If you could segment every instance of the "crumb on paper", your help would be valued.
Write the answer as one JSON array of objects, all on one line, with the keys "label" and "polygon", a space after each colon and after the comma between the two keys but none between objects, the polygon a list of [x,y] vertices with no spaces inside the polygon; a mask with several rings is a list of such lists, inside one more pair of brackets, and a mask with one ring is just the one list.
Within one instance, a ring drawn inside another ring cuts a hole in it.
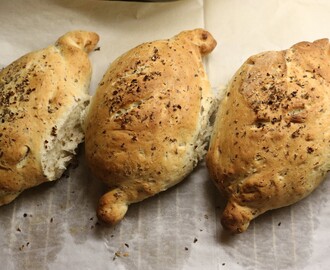
[{"label": "crumb on paper", "polygon": [[185,250],[188,251],[189,250],[188,247],[185,247]]},{"label": "crumb on paper", "polygon": [[129,254],[126,250],[125,252],[125,247],[128,248],[129,248],[129,244],[125,243],[123,244],[122,244],[119,248],[114,254],[113,260],[114,260],[118,257],[128,257],[129,255]]},{"label": "crumb on paper", "polygon": [[196,238],[195,238],[194,239],[193,243],[195,243],[199,240]]},{"label": "crumb on paper", "polygon": [[97,47],[93,50],[96,51],[100,51],[101,48],[99,47]]},{"label": "crumb on paper", "polygon": [[25,243],[27,244],[22,244],[19,248],[20,252],[21,250],[22,252],[25,247],[27,248],[28,246],[29,248],[30,242]]},{"label": "crumb on paper", "polygon": [[127,257],[130,255],[128,254],[130,253],[126,252],[117,251],[116,253],[115,251],[115,256],[113,258],[114,261],[117,257],[121,257],[119,258],[123,257]]},{"label": "crumb on paper", "polygon": [[281,226],[281,222],[280,223],[279,221],[278,226]]},{"label": "crumb on paper", "polygon": [[[94,229],[95,227],[99,225],[99,224],[97,221],[96,223],[91,225],[90,228],[90,229]],[[93,221],[94,219],[94,217],[89,218],[90,221]]]}]

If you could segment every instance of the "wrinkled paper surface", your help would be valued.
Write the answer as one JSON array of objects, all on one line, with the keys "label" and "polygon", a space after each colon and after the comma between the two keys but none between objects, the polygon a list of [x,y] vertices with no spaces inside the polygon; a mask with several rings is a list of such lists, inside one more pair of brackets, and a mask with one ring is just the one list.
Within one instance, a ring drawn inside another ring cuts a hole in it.
[{"label": "wrinkled paper surface", "polygon": [[[328,179],[307,198],[295,205],[269,212],[252,222],[247,232],[232,237],[222,230],[219,218],[225,202],[210,181],[204,164],[200,164],[185,181],[165,192],[130,207],[124,220],[115,227],[107,227],[98,223],[95,212],[98,199],[107,189],[88,172],[84,158],[83,147],[79,147],[77,161],[58,181],[43,184],[25,192],[11,204],[0,208],[0,255],[1,269],[199,269],[326,269],[330,264],[330,184]],[[162,3],[149,3],[73,0],[69,1],[53,0],[2,0],[0,4],[0,67],[6,66],[25,53],[48,46],[67,31],[78,29],[95,31],[100,35],[99,50],[90,55],[93,67],[93,74],[90,91],[92,95],[110,63],[121,54],[142,42],[171,37],[183,30],[203,27],[210,31],[218,41],[218,46],[210,56],[205,59],[206,68],[213,88],[221,92],[235,71],[250,55],[267,50],[283,50],[302,40],[312,41],[319,38],[330,37],[330,1],[298,0],[294,1],[278,0],[267,1],[257,0],[185,0]]]}]

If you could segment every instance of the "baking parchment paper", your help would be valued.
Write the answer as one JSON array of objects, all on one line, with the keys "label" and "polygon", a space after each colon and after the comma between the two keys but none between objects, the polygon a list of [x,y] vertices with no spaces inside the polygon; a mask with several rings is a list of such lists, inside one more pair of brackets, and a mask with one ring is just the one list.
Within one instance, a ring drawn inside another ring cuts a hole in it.
[{"label": "baking parchment paper", "polygon": [[[0,269],[212,269],[327,269],[330,265],[330,205],[329,198],[330,184],[328,179],[307,198],[292,206],[269,212],[253,221],[247,232],[237,236],[228,235],[221,227],[219,217],[225,203],[210,180],[204,163],[200,164],[185,181],[165,192],[130,207],[125,219],[114,227],[107,227],[97,221],[95,210],[98,199],[106,190],[105,186],[92,176],[86,167],[83,150],[80,145],[77,157],[60,180],[50,183],[46,183],[25,192],[11,204],[0,208]],[[183,30],[203,27],[210,31],[218,41],[218,46],[210,56],[205,59],[205,65],[213,88],[220,93],[236,70],[250,55],[267,50],[283,50],[302,40],[312,41],[319,38],[330,37],[330,2],[310,0],[203,0],[185,0],[162,3],[150,3],[73,0],[69,1],[53,0],[1,0],[0,5],[0,66],[6,66],[25,53],[48,46],[67,31],[78,29],[96,31],[100,36],[99,49],[90,55],[93,67],[93,75],[90,90],[91,95],[110,63],[121,54],[142,42],[171,37]]]}]

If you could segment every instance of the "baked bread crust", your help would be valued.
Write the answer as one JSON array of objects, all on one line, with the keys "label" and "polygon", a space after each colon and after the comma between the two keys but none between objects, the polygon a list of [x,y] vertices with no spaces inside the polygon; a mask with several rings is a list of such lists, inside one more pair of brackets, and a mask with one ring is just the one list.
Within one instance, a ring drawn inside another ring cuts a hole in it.
[{"label": "baked bread crust", "polygon": [[85,151],[88,164],[93,174],[107,184],[111,190],[100,199],[98,210],[98,217],[107,223],[114,224],[121,220],[125,214],[129,204],[140,201],[167,189],[184,179],[193,169],[206,152],[205,148],[210,134],[210,128],[209,117],[213,110],[215,100],[202,63],[202,56],[211,52],[217,44],[211,34],[201,28],[189,31],[185,31],[170,39],[154,41],[142,44],[124,54],[113,62],[105,74],[91,102],[90,108],[86,118],[86,128]]},{"label": "baked bread crust", "polygon": [[[74,153],[74,149],[83,139],[82,129],[79,125],[80,120],[80,114],[89,102],[88,90],[91,76],[91,66],[87,55],[95,46],[99,38],[96,33],[81,31],[72,31],[59,38],[55,44],[44,49],[26,54],[5,68],[0,71],[0,201],[0,205],[7,204],[14,199],[24,190],[44,182],[57,179],[63,172],[67,163]],[[68,138],[70,134],[61,135],[70,121],[72,138]],[[59,141],[68,147],[58,145]],[[72,116],[76,119],[67,119]]]},{"label": "baked bread crust", "polygon": [[245,231],[252,219],[269,210],[293,204],[310,194],[321,182],[329,169],[330,113],[329,107],[330,101],[330,67],[329,42],[326,38],[312,43],[306,42],[298,43],[287,50],[266,52],[250,57],[235,74],[228,87],[227,92],[219,108],[206,160],[211,177],[218,188],[228,196],[228,203],[222,215],[222,223],[225,228],[234,233]]}]

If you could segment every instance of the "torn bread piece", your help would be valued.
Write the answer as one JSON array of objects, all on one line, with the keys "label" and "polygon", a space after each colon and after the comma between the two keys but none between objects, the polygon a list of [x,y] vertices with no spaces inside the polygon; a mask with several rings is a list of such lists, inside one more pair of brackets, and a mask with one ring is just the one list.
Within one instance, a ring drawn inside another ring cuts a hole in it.
[{"label": "torn bread piece", "polygon": [[111,190],[100,199],[97,213],[99,218],[107,223],[114,224],[120,221],[124,216],[130,204],[143,200],[169,188],[183,180],[205,155],[211,130],[210,123],[210,116],[214,110],[215,99],[202,62],[202,57],[212,51],[217,43],[208,31],[201,29],[196,29],[189,31],[184,31],[170,39],[154,41],[139,45],[118,58],[110,65],[92,99],[86,118],[86,128],[85,151],[87,162],[93,174],[107,184]]},{"label": "torn bread piece", "polygon": [[55,44],[44,49],[26,54],[5,68],[0,71],[0,205],[8,204],[13,200],[24,190],[48,181],[53,181],[61,176],[73,156],[78,145],[85,138],[81,124],[81,116],[89,102],[90,98],[88,91],[92,72],[88,54],[93,50],[99,39],[97,33],[82,31],[71,31],[59,38]]},{"label": "torn bread piece", "polygon": [[329,126],[330,116],[330,65],[329,42],[326,38],[312,42],[303,42],[296,44],[287,50],[264,52],[251,57],[246,61],[233,77],[224,98],[219,107],[207,157],[207,166],[214,183],[228,197],[228,203],[223,212],[221,221],[225,228],[234,233],[239,233],[245,231],[252,220],[266,211],[290,205],[304,198],[309,194],[321,183],[330,167],[330,130]]}]

